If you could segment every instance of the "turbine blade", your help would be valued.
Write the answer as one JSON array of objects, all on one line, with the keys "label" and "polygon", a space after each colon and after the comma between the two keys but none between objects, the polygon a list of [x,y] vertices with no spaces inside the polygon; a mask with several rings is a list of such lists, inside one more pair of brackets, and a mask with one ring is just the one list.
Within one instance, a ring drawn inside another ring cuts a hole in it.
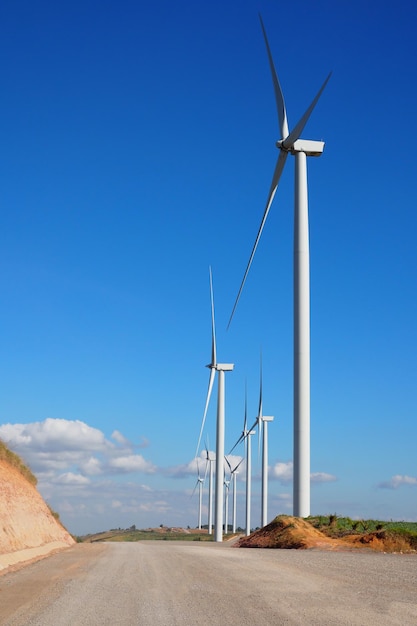
[{"label": "turbine blade", "polygon": [[260,354],[260,393],[259,397],[258,416],[258,463],[260,457],[261,441],[262,428],[263,424],[262,422],[263,412],[263,386],[262,363],[262,348]]},{"label": "turbine blade", "polygon": [[242,457],[240,461],[236,466],[233,471],[233,473],[235,473],[244,460],[244,457]]},{"label": "turbine blade", "polygon": [[192,498],[194,495],[197,488],[197,486],[199,483],[199,481],[197,480],[192,493],[190,497]]},{"label": "turbine blade", "polygon": [[288,136],[284,140],[281,145],[286,149],[290,149],[298,138],[299,138],[311,114],[319,99],[331,76],[332,72],[330,72],[320,89],[307,110],[294,128]]},{"label": "turbine blade", "polygon": [[202,482],[204,483],[206,479],[209,465],[209,461],[210,460],[206,459],[205,469],[204,473],[204,477]]},{"label": "turbine blade", "polygon": [[261,453],[261,441],[262,433],[263,423],[262,419],[259,419],[258,424],[258,464],[260,459]]},{"label": "turbine blade", "polygon": [[263,216],[258,232],[242,282],[229,320],[227,328],[229,328],[242,292],[245,283],[263,230],[275,194],[287,157],[287,152],[281,150],[276,165],[267,201]]},{"label": "turbine blade", "polygon": [[285,139],[289,134],[286,110],[283,94],[275,68],[267,37],[262,18],[260,14],[259,15],[260,21],[266,46],[270,68],[274,88],[280,134],[281,140]]},{"label": "turbine blade", "polygon": [[230,462],[229,461],[226,455],[225,457],[224,457],[227,464],[229,468],[230,472],[232,471]]},{"label": "turbine blade", "polygon": [[207,395],[205,407],[201,426],[197,445],[195,457],[198,457],[198,453],[204,427],[207,414],[208,408],[213,387],[216,371],[214,367],[210,371],[210,375]]},{"label": "turbine blade", "polygon": [[244,427],[243,432],[245,433],[247,430],[247,380],[245,380],[245,403],[244,422]]},{"label": "turbine blade", "polygon": [[263,400],[262,395],[263,380],[262,369],[262,351],[261,349],[260,358],[260,394],[259,399],[258,414],[258,418],[263,417],[263,413],[262,412],[263,408],[262,401]]},{"label": "turbine blade", "polygon": [[231,454],[236,447],[240,444],[243,439],[244,441],[246,437],[247,427],[247,380],[245,380],[245,401],[244,418],[244,422],[243,429],[242,433],[230,451],[229,454]]},{"label": "turbine blade", "polygon": [[243,432],[232,448],[229,453],[230,455],[236,447],[245,439],[245,435]]},{"label": "turbine blade", "polygon": [[246,438],[252,430],[256,427],[259,421],[259,418],[257,417],[251,428],[247,431]]},{"label": "turbine blade", "polygon": [[213,285],[212,276],[212,272],[211,267],[209,267],[210,281],[210,288],[211,310],[212,332],[212,355],[211,366],[215,366],[217,362],[216,351],[216,336],[215,327],[214,304]]}]

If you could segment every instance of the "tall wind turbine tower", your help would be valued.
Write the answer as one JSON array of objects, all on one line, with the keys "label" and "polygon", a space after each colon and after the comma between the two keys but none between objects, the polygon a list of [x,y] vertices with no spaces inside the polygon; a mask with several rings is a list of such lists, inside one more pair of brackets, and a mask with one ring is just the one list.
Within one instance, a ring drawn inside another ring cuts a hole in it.
[{"label": "tall wind turbine tower", "polygon": [[209,451],[207,443],[206,445],[206,461],[209,465],[209,482],[208,505],[208,533],[210,536],[213,532],[213,463],[215,462],[215,458],[213,454]]},{"label": "tall wind turbine tower", "polygon": [[261,527],[264,527],[268,522],[268,424],[274,420],[273,416],[262,416],[261,421],[263,430],[262,433],[262,487],[261,500],[262,504],[261,517]]},{"label": "tall wind turbine tower", "polygon": [[245,409],[243,430],[239,438],[231,450],[229,454],[244,440],[245,446],[245,454],[246,476],[246,501],[245,528],[246,536],[250,536],[251,516],[251,461],[252,457],[251,448],[251,436],[255,434],[255,431],[247,428],[247,392],[245,387]]},{"label": "tall wind turbine tower", "polygon": [[312,102],[293,130],[289,132],[286,109],[283,95],[276,71],[263,23],[260,16],[261,25],[266,46],[275,95],[277,109],[280,138],[276,143],[279,152],[264,212],[251,254],[229,321],[229,326],[232,319],[256,251],[288,154],[295,156],[294,242],[294,460],[293,511],[295,516],[306,517],[310,515],[310,304],[308,210],[306,156],[320,156],[324,149],[324,142],[300,139],[301,134],[331,75],[329,74]]},{"label": "tall wind turbine tower", "polygon": [[260,392],[259,399],[258,414],[252,427],[251,430],[257,426],[258,426],[259,445],[261,445],[261,438],[262,440],[262,478],[261,501],[261,527],[265,526],[267,523],[267,510],[268,488],[268,423],[273,421],[273,416],[263,416],[263,400],[262,391],[263,387],[262,372],[262,354],[261,352],[260,367]]},{"label": "tall wind turbine tower", "polygon": [[214,306],[213,285],[211,267],[209,268],[210,280],[211,312],[212,326],[212,356],[211,363],[207,365],[210,371],[208,390],[204,412],[197,447],[196,455],[197,457],[206,417],[216,373],[218,372],[217,425],[216,423],[216,464],[215,487],[215,527],[214,538],[216,542],[222,542],[223,538],[223,496],[224,492],[223,488],[224,462],[225,412],[225,372],[234,370],[234,364],[221,363],[217,363]]},{"label": "tall wind turbine tower", "polygon": [[228,481],[225,476],[224,479],[225,494],[224,513],[224,534],[227,535],[228,533],[228,529],[229,509],[229,498],[230,488],[231,476]]},{"label": "tall wind turbine tower", "polygon": [[244,458],[243,457],[233,469],[226,455],[225,459],[229,468],[233,487],[233,499],[232,528],[232,532],[235,533],[236,531],[236,514],[237,486],[236,481],[237,483],[237,477],[238,469],[242,462],[243,462]]}]

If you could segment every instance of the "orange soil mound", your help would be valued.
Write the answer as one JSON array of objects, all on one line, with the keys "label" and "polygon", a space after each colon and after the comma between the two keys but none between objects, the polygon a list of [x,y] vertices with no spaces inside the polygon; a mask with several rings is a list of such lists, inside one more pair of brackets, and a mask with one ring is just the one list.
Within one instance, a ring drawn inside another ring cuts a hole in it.
[{"label": "orange soil mound", "polygon": [[50,544],[56,548],[58,544],[68,546],[73,544],[74,540],[52,514],[36,488],[15,468],[10,465],[4,460],[0,460],[0,556],[30,549],[43,547]]},{"label": "orange soil mound", "polygon": [[301,518],[281,515],[277,517],[269,524],[263,528],[253,532],[250,536],[242,538],[236,543],[236,547],[257,548],[300,549],[346,550],[363,548],[387,552],[414,552],[405,538],[386,531],[378,531],[370,533],[350,535],[339,538],[332,538],[314,527],[307,521]]},{"label": "orange soil mound", "polygon": [[289,516],[278,516],[268,525],[254,532],[247,537],[242,538],[237,542],[236,547],[274,548],[297,549],[304,549],[316,547],[331,549],[336,546],[335,541],[325,535],[303,519]]}]

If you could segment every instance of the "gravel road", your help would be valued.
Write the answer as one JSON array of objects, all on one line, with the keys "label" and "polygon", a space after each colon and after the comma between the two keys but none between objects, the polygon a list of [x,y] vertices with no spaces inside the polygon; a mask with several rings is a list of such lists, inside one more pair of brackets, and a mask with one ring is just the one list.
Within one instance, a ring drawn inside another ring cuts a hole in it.
[{"label": "gravel road", "polygon": [[235,549],[225,544],[186,542],[154,542],[78,544],[62,552],[0,577],[0,624],[10,626],[193,626],[204,623],[246,626],[316,625],[405,626],[417,625],[417,556],[372,553],[244,549]]}]

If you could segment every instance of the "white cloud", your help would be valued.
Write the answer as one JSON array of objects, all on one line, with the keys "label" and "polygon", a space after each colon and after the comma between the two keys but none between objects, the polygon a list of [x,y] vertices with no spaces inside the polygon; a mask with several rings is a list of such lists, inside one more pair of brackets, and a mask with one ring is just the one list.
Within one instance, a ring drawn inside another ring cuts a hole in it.
[{"label": "white cloud", "polygon": [[79,451],[80,449],[99,450],[108,449],[114,445],[106,440],[104,434],[99,430],[88,425],[78,420],[73,421],[64,419],[52,418],[48,418],[41,422],[34,422],[26,424],[7,424],[0,426],[0,437],[7,443],[18,446],[26,446],[38,451],[45,450],[64,451],[74,450]]},{"label": "white cloud", "polygon": [[282,483],[288,483],[292,481],[293,477],[293,464],[292,460],[287,462],[277,462],[270,470],[270,478],[278,480]]},{"label": "white cloud", "polygon": [[137,472],[154,473],[156,469],[154,465],[144,459],[142,455],[130,455],[126,456],[121,456],[109,459],[109,467],[119,470],[119,471],[128,473],[133,472]]},{"label": "white cloud", "polygon": [[310,478],[311,478],[311,482],[316,483],[332,482],[337,481],[337,477],[333,475],[328,473],[322,472],[314,472],[316,473],[311,473]]},{"label": "white cloud", "polygon": [[162,501],[154,501],[156,502],[143,503],[139,505],[139,510],[144,512],[151,513],[160,513],[164,514],[170,511],[171,507],[168,502]]},{"label": "white cloud", "polygon": [[114,430],[111,436],[112,440],[113,439],[119,444],[128,448],[132,448],[132,445],[128,439],[121,434],[119,430]]},{"label": "white cloud", "polygon": [[388,489],[396,489],[402,485],[415,486],[417,485],[417,478],[405,475],[393,475],[390,480],[385,482],[381,482],[377,487]]},{"label": "white cloud", "polygon": [[56,477],[53,482],[57,484],[74,485],[86,485],[90,483],[90,480],[86,477],[79,474],[75,474],[71,472],[67,472]]},{"label": "white cloud", "polygon": [[193,458],[189,463],[169,468],[166,471],[167,474],[174,478],[185,478],[191,476],[197,476],[199,470],[203,475],[205,471],[206,461],[206,455],[205,451],[202,451],[199,457]]},{"label": "white cloud", "polygon": [[[181,478],[196,477],[199,473],[202,477],[207,476],[209,470],[206,451],[201,451],[200,456],[193,459],[188,463],[168,468],[165,473],[174,478]],[[233,469],[240,463],[237,473],[243,476],[245,469],[245,464],[241,456],[235,455],[226,455],[232,469]],[[231,470],[230,469],[226,461],[224,461],[224,470],[228,476]],[[214,462],[216,458],[216,455],[214,451],[209,451],[209,458]],[[215,463],[213,463],[213,470],[215,474]]]},{"label": "white cloud", "polygon": [[[293,478],[293,464],[292,460],[287,462],[277,462],[269,471],[269,475],[272,480],[277,480],[284,484],[292,482]],[[325,472],[314,472],[310,474],[310,479],[312,483],[319,483],[332,482],[337,480],[336,476]]]},{"label": "white cloud", "polygon": [[45,479],[53,477],[57,472],[93,476],[123,472],[139,472],[150,473],[155,471],[156,467],[142,456],[132,454],[132,443],[117,430],[112,433],[112,437],[116,443],[107,440],[103,432],[84,423],[79,420],[71,420],[48,418],[42,422],[36,422],[25,424],[6,424],[0,426],[0,437],[13,450],[20,454],[35,473]]},{"label": "white cloud", "polygon": [[97,457],[91,457],[87,459],[80,462],[79,465],[80,469],[82,470],[84,474],[92,476],[101,474],[103,471],[102,463]]},{"label": "white cloud", "polygon": [[[197,458],[184,465],[166,469],[157,468],[147,456],[132,452],[147,443],[138,444],[132,443],[118,430],[113,430],[111,437],[106,437],[103,432],[80,421],[49,418],[43,422],[35,422],[27,424],[6,424],[0,426],[0,437],[27,462],[38,479],[38,489],[42,495],[61,516],[62,521],[73,534],[83,534],[119,527],[128,528],[135,524],[139,529],[164,524],[171,526],[193,525],[197,516],[196,498],[190,498],[188,488],[194,485],[197,475]],[[190,483],[179,489],[168,488],[169,479],[179,476],[190,479]],[[199,472],[204,475],[206,464],[206,452],[202,451],[198,461]],[[236,455],[229,458],[233,467],[242,458]],[[244,462],[239,468],[239,478],[244,478]],[[203,497],[207,499],[207,483]]]}]

